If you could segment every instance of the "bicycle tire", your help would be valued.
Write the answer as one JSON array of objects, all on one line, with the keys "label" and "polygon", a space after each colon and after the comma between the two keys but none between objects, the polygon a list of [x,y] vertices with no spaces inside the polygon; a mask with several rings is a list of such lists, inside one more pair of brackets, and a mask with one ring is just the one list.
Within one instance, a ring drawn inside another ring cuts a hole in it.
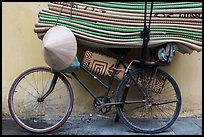
[{"label": "bicycle tire", "polygon": [[[169,123],[165,123],[165,125],[161,127],[153,129],[149,129],[141,128],[141,124],[147,124],[148,126],[148,123],[143,122],[145,123],[140,122],[140,124],[138,123],[133,123],[133,122],[128,119],[131,119],[127,117],[124,111],[125,111],[124,108],[121,107],[121,105],[116,105],[116,110],[119,117],[123,122],[125,125],[131,129],[136,132],[149,134],[153,134],[162,132],[169,128],[176,120],[178,117],[181,107],[181,96],[179,88],[177,84],[171,76],[165,72],[159,69],[157,70],[157,74],[159,74],[162,76],[171,83],[175,92],[176,98],[178,100],[176,104],[174,112],[171,118],[168,122]],[[115,100],[116,102],[120,102],[120,93],[122,93],[122,88],[127,81],[130,77],[130,74],[127,74],[122,80],[118,86],[117,89],[115,96]],[[130,72],[132,76],[134,76],[140,73],[142,73],[143,70],[141,69],[137,69],[131,72]],[[144,70],[146,71],[151,71],[154,69],[149,68],[147,69]],[[162,123],[159,119],[157,120],[161,123]],[[145,112],[146,110],[145,106],[144,104]],[[152,119],[157,119],[153,117]],[[139,106],[142,107],[143,105]],[[138,113],[140,112],[135,112]],[[146,118],[141,118],[144,119]],[[147,119],[146,122],[148,121]],[[156,113],[158,113],[157,111]],[[149,125],[151,125],[150,123]]]},{"label": "bicycle tire", "polygon": [[[25,121],[21,120],[20,116],[17,115],[18,112],[16,111],[15,113],[15,107],[16,109],[18,108],[13,106],[17,105],[14,102],[14,92],[20,92],[15,90],[18,85],[24,78],[25,77],[33,73],[43,71],[41,72],[46,72],[50,73],[51,76],[52,74],[51,69],[47,67],[35,67],[30,69],[29,69],[19,75],[13,83],[10,90],[8,100],[9,111],[10,111],[12,117],[17,124],[24,129],[31,132],[40,134],[45,133],[51,132],[51,131],[55,130],[64,124],[69,117],[72,111],[73,105],[73,100],[74,98],[72,88],[70,84],[66,78],[65,77],[65,76],[60,73],[59,72],[58,79],[59,79],[63,82],[66,87],[67,96],[68,94],[69,96],[69,104],[65,107],[65,113],[63,117],[62,118],[58,118],[60,119],[59,122],[58,122],[50,127],[48,127],[44,129],[34,128],[27,124],[25,124]],[[47,84],[46,86],[48,85],[48,81],[46,84]],[[49,125],[48,123],[46,126]],[[21,109],[24,107],[20,106],[22,107]],[[25,111],[23,110],[22,110],[20,111]],[[44,111],[40,112],[43,113],[43,112]],[[45,116],[47,115],[45,114],[44,114]],[[33,121],[35,122],[34,119]],[[35,76],[34,78],[36,78]],[[47,109],[49,109],[48,107]],[[24,115],[26,115],[25,113]],[[37,117],[37,114],[36,115]]]}]

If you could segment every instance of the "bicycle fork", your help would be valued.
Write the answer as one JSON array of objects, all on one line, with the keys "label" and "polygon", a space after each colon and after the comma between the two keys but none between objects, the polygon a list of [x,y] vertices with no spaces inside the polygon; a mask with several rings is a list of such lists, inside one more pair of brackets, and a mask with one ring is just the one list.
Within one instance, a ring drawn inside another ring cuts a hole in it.
[{"label": "bicycle fork", "polygon": [[58,73],[55,73],[52,79],[51,85],[50,86],[48,90],[43,96],[38,98],[37,101],[39,102],[43,102],[45,98],[49,95],[50,95],[50,94],[53,90],[55,87],[57,80],[59,76],[58,77]]}]

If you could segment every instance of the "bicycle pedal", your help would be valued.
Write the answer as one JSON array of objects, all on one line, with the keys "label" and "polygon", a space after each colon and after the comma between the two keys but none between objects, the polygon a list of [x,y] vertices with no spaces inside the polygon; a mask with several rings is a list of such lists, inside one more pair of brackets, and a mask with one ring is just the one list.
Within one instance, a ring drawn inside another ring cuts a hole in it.
[{"label": "bicycle pedal", "polygon": [[116,93],[114,92],[116,91],[111,91],[112,94]]},{"label": "bicycle pedal", "polygon": [[94,115],[90,113],[89,116],[88,120],[87,121],[89,124],[91,121],[93,116]]},{"label": "bicycle pedal", "polygon": [[92,117],[94,115],[92,114],[90,112],[89,117]]}]

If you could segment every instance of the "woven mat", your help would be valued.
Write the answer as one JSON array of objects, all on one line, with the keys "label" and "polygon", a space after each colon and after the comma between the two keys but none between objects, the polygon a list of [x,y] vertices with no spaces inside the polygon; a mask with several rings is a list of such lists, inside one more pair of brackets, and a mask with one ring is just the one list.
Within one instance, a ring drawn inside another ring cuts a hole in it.
[{"label": "woven mat", "polygon": [[[98,74],[104,76],[108,76],[110,77],[113,72],[113,69],[111,68],[115,67],[117,60],[117,59],[110,57],[94,52],[90,51],[86,51],[83,59],[82,65],[92,72],[93,73]],[[115,77],[115,79],[120,80],[124,77],[124,70],[120,70],[122,71],[117,71]],[[119,66],[120,69],[124,68],[121,66],[123,65]]]},{"label": "woven mat", "polygon": [[[34,30],[37,34],[39,39],[42,39],[45,33],[51,28],[56,25],[66,26],[72,30],[76,37],[78,43],[82,43],[83,45],[88,46],[100,48],[141,48],[142,44],[142,40],[140,37],[140,32],[143,30],[144,2],[126,3],[116,2],[84,2],[82,3],[74,2],[72,8],[70,8],[71,4],[70,2],[53,2],[48,4],[48,9],[44,8],[40,11],[38,16],[39,20],[36,22]],[[154,2],[153,17],[152,17],[150,38],[149,47],[153,47],[170,42],[177,42],[178,50],[183,53],[192,53],[193,50],[200,51],[202,50],[202,3],[196,2],[176,2],[172,3],[168,2]]]}]

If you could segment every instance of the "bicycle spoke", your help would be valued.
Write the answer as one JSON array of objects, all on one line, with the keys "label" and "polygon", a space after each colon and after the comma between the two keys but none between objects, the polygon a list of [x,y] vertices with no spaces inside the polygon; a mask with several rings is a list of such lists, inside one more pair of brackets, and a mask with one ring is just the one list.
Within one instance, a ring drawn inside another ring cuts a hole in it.
[{"label": "bicycle spoke", "polygon": [[[169,106],[169,105],[168,103],[168,107],[163,105],[159,107],[162,107],[166,109],[173,111],[172,112],[176,111],[172,109],[173,108]],[[174,108],[176,107],[175,105]]]},{"label": "bicycle spoke", "polygon": [[27,83],[29,83],[37,93],[39,94],[39,93],[35,87],[34,88],[32,84],[30,84],[30,82],[28,82],[28,81],[25,77],[25,81],[26,79]]},{"label": "bicycle spoke", "polygon": [[38,92],[38,87],[35,79],[34,74],[32,74],[32,80],[34,80],[34,83],[36,87],[36,88]]},{"label": "bicycle spoke", "polygon": [[23,91],[26,91],[32,96],[37,99],[37,97],[32,94],[20,85],[18,86],[21,87],[23,89],[25,90]]},{"label": "bicycle spoke", "polygon": [[42,74],[42,93],[44,91],[43,82],[43,71]]},{"label": "bicycle spoke", "polygon": [[[53,75],[50,75],[49,79],[48,79],[46,84],[45,89],[47,89],[48,83],[50,81],[51,84],[51,76]],[[42,95],[44,95],[44,91],[43,90]]]},{"label": "bicycle spoke", "polygon": [[[158,118],[156,114],[158,113],[155,113],[156,118],[159,122],[161,125],[162,127],[163,125],[159,117]],[[153,110],[153,107],[152,108]],[[154,112],[155,112],[155,111],[154,110]]]},{"label": "bicycle spoke", "polygon": [[30,102],[25,105],[23,106],[27,107],[32,105],[33,103],[34,102]]},{"label": "bicycle spoke", "polygon": [[157,108],[162,112],[161,115],[163,113],[168,119],[168,115],[158,106],[155,107]]}]

